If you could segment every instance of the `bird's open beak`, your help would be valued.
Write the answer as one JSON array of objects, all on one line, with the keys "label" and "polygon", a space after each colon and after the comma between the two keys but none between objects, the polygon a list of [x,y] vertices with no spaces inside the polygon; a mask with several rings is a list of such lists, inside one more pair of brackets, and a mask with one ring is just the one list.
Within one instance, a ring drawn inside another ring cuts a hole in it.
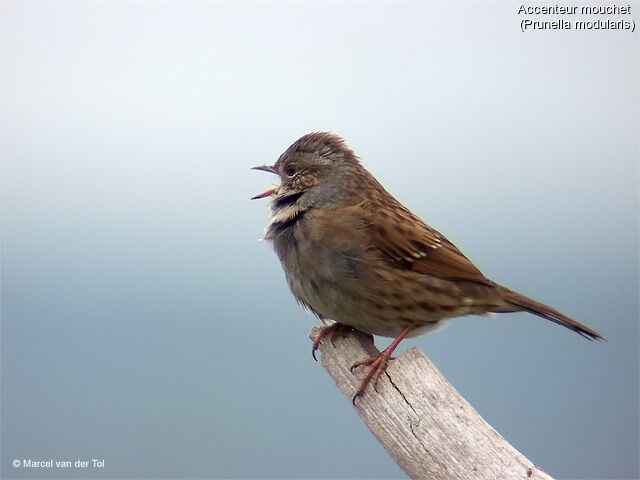
[{"label": "bird's open beak", "polygon": [[260,166],[252,167],[253,170],[259,170],[264,171],[275,174],[279,174],[278,173],[274,166],[264,165]]},{"label": "bird's open beak", "polygon": [[253,197],[250,198],[253,199],[258,199],[271,196],[277,194],[279,190],[280,186],[281,185],[277,185],[272,188],[264,192]]},{"label": "bird's open beak", "polygon": [[[262,193],[251,198],[252,199],[258,199],[268,197],[277,194],[281,185],[277,185],[272,188]],[[274,166],[262,165],[263,166],[258,166],[251,168],[254,170],[259,170],[264,171],[275,174],[279,174],[278,173]]]}]

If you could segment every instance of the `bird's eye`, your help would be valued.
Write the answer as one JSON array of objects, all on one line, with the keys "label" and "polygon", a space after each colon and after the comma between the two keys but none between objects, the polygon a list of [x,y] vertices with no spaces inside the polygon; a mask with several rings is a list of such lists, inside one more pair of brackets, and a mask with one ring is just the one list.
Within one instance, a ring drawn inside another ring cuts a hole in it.
[{"label": "bird's eye", "polygon": [[285,169],[285,174],[290,177],[294,176],[296,172],[296,168],[293,165],[289,164]]}]

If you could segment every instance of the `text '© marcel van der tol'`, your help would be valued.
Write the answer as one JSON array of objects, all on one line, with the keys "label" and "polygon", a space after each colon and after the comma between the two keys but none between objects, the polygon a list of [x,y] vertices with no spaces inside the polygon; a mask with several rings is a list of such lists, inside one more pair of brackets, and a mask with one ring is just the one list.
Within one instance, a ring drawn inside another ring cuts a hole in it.
[{"label": "text '\u00a9 marcel van der tol'", "polygon": [[28,459],[13,459],[12,464],[13,468],[38,469],[60,469],[83,468],[104,468],[105,464],[104,459],[90,459],[85,460],[81,459],[76,459],[74,463],[70,460],[56,460],[52,459],[40,460],[35,460],[30,458]]}]

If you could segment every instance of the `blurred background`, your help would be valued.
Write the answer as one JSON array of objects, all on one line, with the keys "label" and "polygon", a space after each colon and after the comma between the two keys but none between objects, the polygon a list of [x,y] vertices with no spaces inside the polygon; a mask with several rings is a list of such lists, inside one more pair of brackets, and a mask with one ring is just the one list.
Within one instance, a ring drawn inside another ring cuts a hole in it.
[{"label": "blurred background", "polygon": [[[637,31],[520,31],[519,4],[510,2],[440,3],[248,3],[4,2],[0,4],[2,209],[1,214],[2,478],[404,478],[312,356],[308,332],[317,321],[295,305],[272,247],[258,241],[268,220],[268,201],[249,201],[277,180],[249,167],[272,162],[301,134],[324,129],[343,135],[367,167],[402,202],[459,246],[490,278],[551,305],[602,333],[608,342],[590,342],[561,327],[528,314],[460,318],[441,332],[402,343],[400,351],[419,346],[489,423],[526,456],[556,478],[638,478],[638,332],[639,315],[638,195],[640,47]],[[104,468],[40,469],[13,468],[13,459],[94,459],[105,459]],[[638,19],[636,2],[629,18]]]}]

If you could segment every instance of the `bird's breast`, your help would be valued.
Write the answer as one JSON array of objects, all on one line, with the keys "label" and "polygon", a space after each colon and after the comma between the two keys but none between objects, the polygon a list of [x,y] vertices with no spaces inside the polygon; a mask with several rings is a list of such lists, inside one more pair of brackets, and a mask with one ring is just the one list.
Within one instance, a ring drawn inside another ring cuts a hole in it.
[{"label": "bird's breast", "polygon": [[416,326],[416,332],[424,333],[442,326],[444,318],[466,313],[466,306],[459,303],[460,292],[454,284],[425,275],[391,266],[369,242],[365,227],[357,222],[350,222],[348,215],[332,215],[328,212],[318,212],[310,209],[294,223],[281,230],[271,240],[283,267],[290,288],[299,303],[323,318],[334,320],[367,333],[392,337],[398,335],[407,324]]}]

